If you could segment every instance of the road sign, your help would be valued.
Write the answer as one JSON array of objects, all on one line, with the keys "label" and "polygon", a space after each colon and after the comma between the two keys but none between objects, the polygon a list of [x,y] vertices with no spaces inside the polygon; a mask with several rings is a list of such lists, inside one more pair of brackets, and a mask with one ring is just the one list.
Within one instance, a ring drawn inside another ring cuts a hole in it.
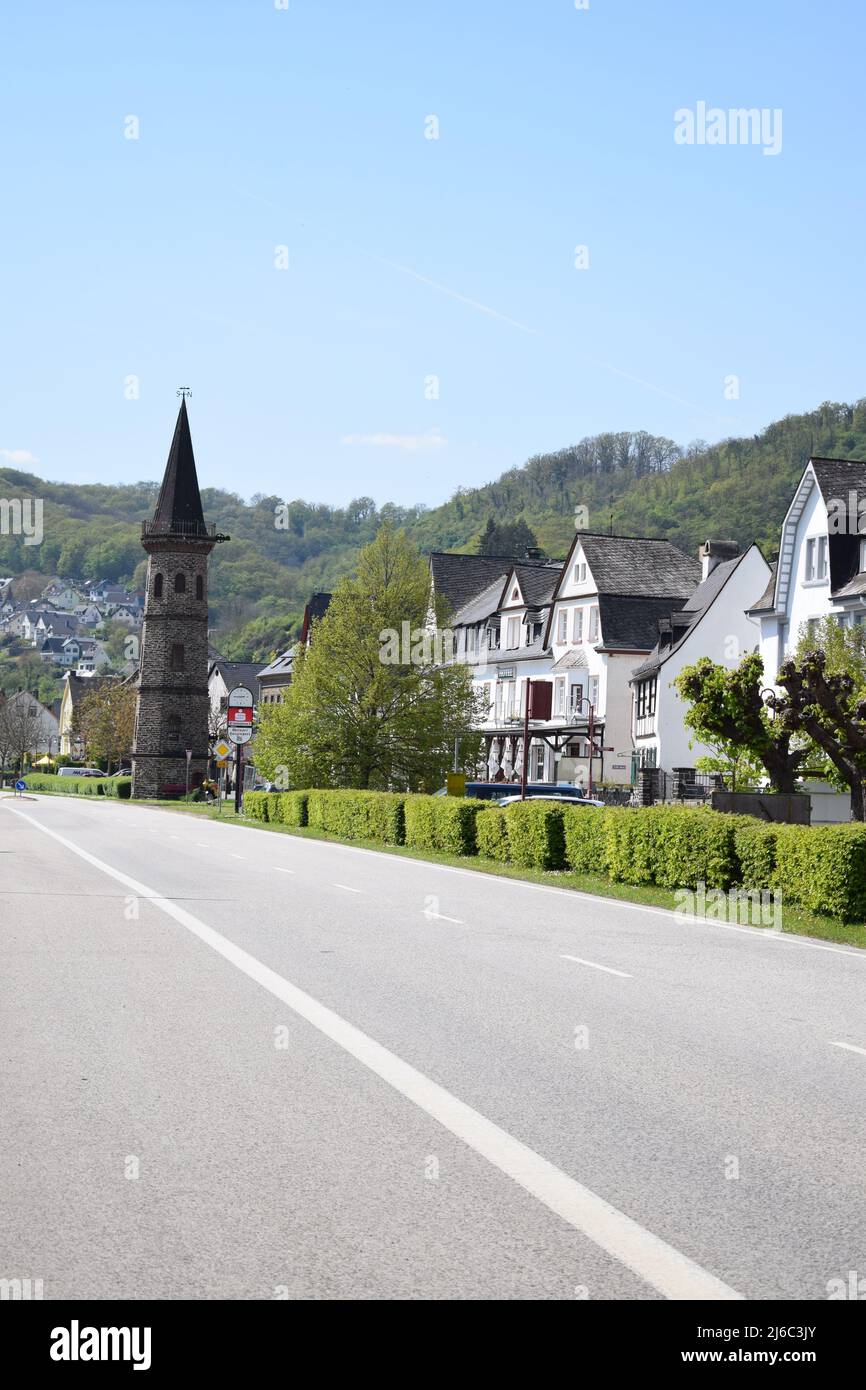
[{"label": "road sign", "polygon": [[214,746],[213,753],[217,760],[224,762],[229,756],[231,752],[231,746],[223,739],[219,739]]},{"label": "road sign", "polygon": [[237,686],[229,694],[227,704],[227,732],[229,740],[236,745],[246,744],[251,738],[253,729],[254,701],[252,692],[247,687]]},{"label": "road sign", "polygon": [[251,739],[253,730],[251,726],[234,726],[228,728],[228,737],[230,741],[236,745],[241,745],[247,743]]},{"label": "road sign", "polygon": [[26,783],[23,779],[18,779],[15,783],[15,790],[20,792],[26,790]]}]

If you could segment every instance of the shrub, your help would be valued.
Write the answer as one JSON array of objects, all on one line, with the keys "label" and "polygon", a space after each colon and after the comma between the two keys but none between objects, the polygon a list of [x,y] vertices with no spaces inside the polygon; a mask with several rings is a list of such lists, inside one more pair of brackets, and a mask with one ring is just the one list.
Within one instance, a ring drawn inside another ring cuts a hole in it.
[{"label": "shrub", "polygon": [[289,826],[298,827],[307,825],[307,811],[308,793],[304,791],[292,791],[282,793],[272,794],[271,801],[271,819]]},{"label": "shrub", "polygon": [[414,795],[405,797],[405,845],[412,847],[461,855],[473,855],[477,852],[476,821],[484,807],[482,802],[471,798],[439,797],[422,795]]},{"label": "shrub", "polygon": [[265,822],[269,820],[268,809],[268,793],[249,791],[244,796],[243,804],[244,814],[250,818]]},{"label": "shrub", "polygon": [[347,839],[367,839],[396,844],[403,843],[405,798],[402,794],[372,791],[336,790],[317,790],[307,792],[307,822],[311,827],[335,834]]},{"label": "shrub", "polygon": [[621,881],[633,884],[651,884],[654,880],[656,861],[656,847],[657,811],[665,808],[650,807],[637,810],[626,808],[609,808],[603,812],[605,860],[608,874],[613,881]]},{"label": "shrub", "polygon": [[664,807],[647,808],[637,814],[652,814],[654,819],[654,834],[653,845],[655,861],[654,879],[657,885],[670,888],[693,888],[702,882],[709,888],[726,889],[738,880],[738,862],[735,844],[736,818],[701,808]]},{"label": "shrub", "polygon": [[605,875],[607,871],[605,824],[607,812],[568,806],[563,809],[563,818],[566,864],[577,873]]},{"label": "shrub", "polygon": [[509,856],[511,861],[519,866],[543,869],[562,869],[565,865],[565,844],[562,806],[552,802],[531,799],[523,802],[516,802],[507,807],[505,813],[508,831]]},{"label": "shrub", "polygon": [[508,827],[504,810],[494,806],[483,806],[476,818],[475,826],[476,830],[477,853],[483,857],[502,862],[509,861],[509,851]]},{"label": "shrub", "polygon": [[772,886],[811,911],[836,917],[848,921],[866,919],[866,824],[848,824],[814,828],[790,825],[776,825],[776,861]]},{"label": "shrub", "polygon": [[739,866],[739,881],[746,888],[767,889],[772,886],[776,861],[777,825],[761,822],[749,816],[731,817],[737,821],[735,832],[735,845]]}]

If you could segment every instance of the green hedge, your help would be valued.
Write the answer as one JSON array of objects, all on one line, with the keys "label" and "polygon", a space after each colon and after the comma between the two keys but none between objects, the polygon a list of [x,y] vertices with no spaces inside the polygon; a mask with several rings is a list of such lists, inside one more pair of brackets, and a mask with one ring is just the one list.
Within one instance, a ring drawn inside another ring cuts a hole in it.
[{"label": "green hedge", "polygon": [[607,876],[606,825],[606,812],[596,811],[590,808],[566,807],[563,814],[566,862],[576,873]]},{"label": "green hedge", "polygon": [[555,802],[530,799],[523,802],[512,803],[505,811],[510,861],[521,867],[544,869],[560,869],[566,866],[563,815],[563,807]]},{"label": "green hedge", "polygon": [[[749,817],[721,814],[703,808],[669,807],[593,809],[537,800],[514,803],[504,810],[473,799],[352,791],[313,790],[283,793],[247,793],[246,808],[251,817],[324,830],[347,839],[366,839],[424,850],[484,858],[536,869],[567,869],[631,884],[690,890],[702,883],[710,890],[741,886],[748,890],[770,889],[811,911],[850,921],[866,921],[866,825],[854,824],[815,828],[765,823]],[[70,789],[94,795],[98,786],[84,782]]]},{"label": "green hedge", "polygon": [[484,806],[476,818],[477,855],[497,861],[504,862],[509,861],[509,839],[505,813],[504,809],[493,806]]},{"label": "green hedge", "polygon": [[813,828],[789,825],[776,825],[776,860],[772,886],[808,910],[833,916],[848,921],[863,921],[866,917],[866,824],[845,824]]},{"label": "green hedge", "polygon": [[132,779],[112,777],[96,778],[74,777],[61,777],[55,774],[25,774],[23,780],[27,783],[27,790],[59,792],[63,794],[95,796],[99,795],[129,800],[131,794]]},{"label": "green hedge", "polygon": [[410,847],[462,855],[473,855],[477,853],[476,822],[485,805],[477,799],[412,795],[405,798],[405,844]]},{"label": "green hedge", "polygon": [[307,792],[306,810],[308,826],[350,839],[369,839],[391,844],[402,844],[404,840],[404,804],[407,798],[398,793],[343,790],[317,790]]}]

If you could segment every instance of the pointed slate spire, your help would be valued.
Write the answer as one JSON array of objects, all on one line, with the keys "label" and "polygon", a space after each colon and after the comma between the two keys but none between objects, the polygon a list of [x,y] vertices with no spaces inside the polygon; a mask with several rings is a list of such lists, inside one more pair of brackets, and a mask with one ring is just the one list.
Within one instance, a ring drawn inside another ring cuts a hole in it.
[{"label": "pointed slate spire", "polygon": [[185,395],[181,403],[163,480],[150,531],[187,535],[206,534],[205,526],[186,405]]}]

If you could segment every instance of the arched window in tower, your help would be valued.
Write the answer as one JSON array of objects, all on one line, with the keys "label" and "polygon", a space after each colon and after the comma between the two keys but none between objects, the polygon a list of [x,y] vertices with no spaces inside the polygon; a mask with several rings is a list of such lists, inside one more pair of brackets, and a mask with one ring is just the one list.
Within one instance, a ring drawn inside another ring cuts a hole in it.
[{"label": "arched window in tower", "polygon": [[185,662],[184,645],[180,643],[172,643],[170,651],[170,669],[173,671],[183,671],[185,667]]},{"label": "arched window in tower", "polygon": [[196,576],[195,589],[195,596],[197,600],[203,600],[203,577],[199,575]]},{"label": "arched window in tower", "polygon": [[175,575],[174,586],[175,593],[184,593],[186,590],[186,578],[185,573],[181,571]]},{"label": "arched window in tower", "polygon": [[163,576],[161,573],[157,573],[154,580],[153,592],[155,599],[161,599],[163,595]]}]

